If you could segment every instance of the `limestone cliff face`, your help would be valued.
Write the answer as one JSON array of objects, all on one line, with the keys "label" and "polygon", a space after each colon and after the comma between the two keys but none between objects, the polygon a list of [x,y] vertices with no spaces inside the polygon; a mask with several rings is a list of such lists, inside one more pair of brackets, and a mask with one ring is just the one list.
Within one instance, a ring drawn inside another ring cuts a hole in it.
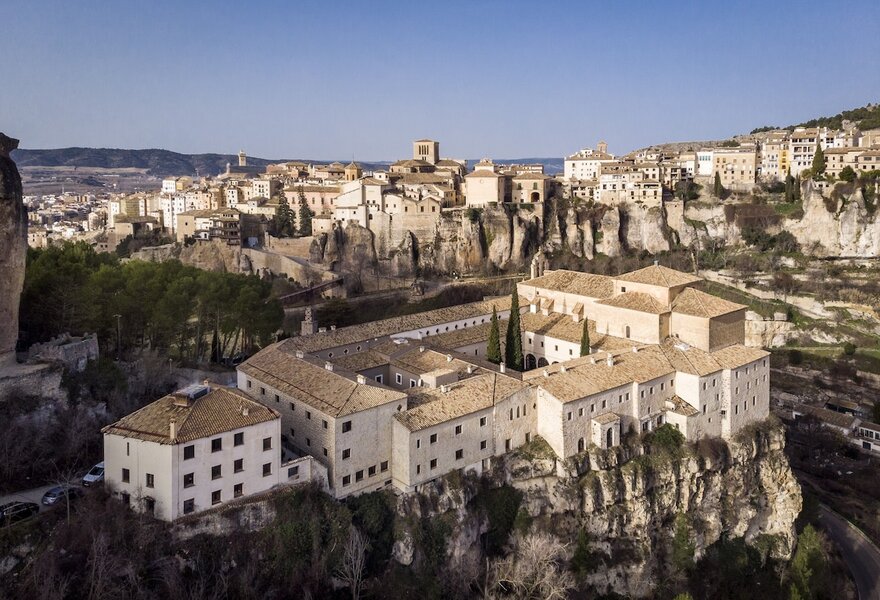
[{"label": "limestone cliff face", "polygon": [[0,133],[0,365],[15,362],[15,348],[18,337],[18,324],[20,296],[23,288],[27,245],[27,212],[22,201],[22,181],[15,163],[8,154],[18,147],[18,141]]},{"label": "limestone cliff face", "polygon": [[[794,521],[802,506],[801,492],[784,454],[784,435],[781,425],[774,423],[746,434],[728,445],[716,444],[700,452],[691,446],[679,459],[664,455],[644,455],[639,445],[603,451],[593,448],[573,459],[563,461],[553,457],[533,458],[515,452],[497,460],[492,476],[497,485],[506,484],[524,492],[520,509],[531,517],[531,526],[549,531],[569,545],[572,552],[580,533],[584,531],[595,566],[584,582],[599,593],[613,592],[634,597],[645,597],[669,571],[669,558],[676,517],[682,513],[687,519],[697,558],[723,535],[767,544],[772,555],[785,559],[791,555],[795,540]],[[418,535],[405,525],[417,517],[444,515],[454,523],[448,549],[448,562],[453,565],[468,559],[482,560],[479,539],[489,526],[472,508],[477,486],[441,481],[420,494],[401,496],[398,502],[399,523],[394,554],[397,561],[408,565],[420,552],[412,540]]]},{"label": "limestone cliff face", "polygon": [[669,250],[671,246],[669,240],[670,236],[665,215],[661,207],[648,207],[642,204],[630,203],[621,207],[620,212],[622,216],[621,229],[621,236],[625,241],[627,249],[645,250],[653,254]]},{"label": "limestone cliff face", "polygon": [[802,247],[815,253],[820,256],[873,257],[880,256],[880,227],[875,214],[869,214],[866,205],[862,190],[858,189],[848,195],[832,193],[827,200],[811,182],[807,182],[803,190],[803,217],[798,220],[787,220],[786,227],[798,240]]},{"label": "limestone cliff face", "polygon": [[242,272],[242,264],[248,261],[243,261],[239,246],[231,246],[221,240],[211,240],[196,243],[190,246],[185,246],[177,243],[143,248],[133,253],[130,259],[151,262],[161,262],[171,259],[180,260],[183,264],[209,271],[235,273]]}]

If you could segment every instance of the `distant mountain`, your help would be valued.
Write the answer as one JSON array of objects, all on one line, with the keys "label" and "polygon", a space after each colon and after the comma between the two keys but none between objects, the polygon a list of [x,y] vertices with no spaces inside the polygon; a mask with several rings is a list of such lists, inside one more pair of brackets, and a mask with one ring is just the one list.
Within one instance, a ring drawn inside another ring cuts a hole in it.
[{"label": "distant mountain", "polygon": [[[225,171],[227,163],[237,164],[238,155],[209,153],[205,154],[184,154],[161,149],[117,149],[72,147],[56,149],[17,149],[11,155],[19,167],[94,167],[118,169],[127,168],[146,169],[148,174],[160,177],[175,175],[216,175]],[[496,159],[498,164],[537,163],[545,165],[545,172],[551,175],[563,171],[563,158],[544,158]],[[259,166],[288,161],[294,159],[267,159],[248,156],[248,165]],[[386,169],[390,162],[360,162],[365,169]],[[322,164],[333,161],[319,161],[296,158],[304,162]],[[478,160],[471,160],[468,164],[473,165]]]}]

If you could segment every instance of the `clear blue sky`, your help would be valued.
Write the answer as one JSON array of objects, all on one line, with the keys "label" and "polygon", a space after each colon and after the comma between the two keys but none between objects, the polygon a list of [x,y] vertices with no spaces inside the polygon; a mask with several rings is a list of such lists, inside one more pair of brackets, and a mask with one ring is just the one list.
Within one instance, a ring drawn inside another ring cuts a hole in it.
[{"label": "clear blue sky", "polygon": [[460,158],[561,156],[605,138],[614,153],[664,141],[724,138],[766,124],[784,125],[880,101],[880,1],[827,3],[804,1],[584,2],[381,1],[361,2],[98,0],[0,0],[2,47],[0,55],[0,131],[21,138],[24,149],[81,146],[169,149],[182,152],[238,152],[269,158],[290,158],[384,160],[409,155],[411,140],[427,136],[441,141],[441,154]]}]

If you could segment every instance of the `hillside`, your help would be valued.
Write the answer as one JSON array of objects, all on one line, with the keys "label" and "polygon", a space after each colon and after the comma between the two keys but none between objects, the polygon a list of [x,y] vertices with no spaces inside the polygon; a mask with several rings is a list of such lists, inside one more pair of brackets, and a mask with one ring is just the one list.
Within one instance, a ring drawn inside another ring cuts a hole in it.
[{"label": "hillside", "polygon": [[[148,174],[159,177],[174,175],[191,175],[197,172],[202,175],[214,175],[224,171],[227,163],[237,164],[237,155],[212,153],[200,154],[184,154],[162,149],[120,149],[71,147],[56,149],[19,149],[12,152],[12,157],[20,168],[29,167],[93,167],[117,169],[129,168],[146,169]],[[550,174],[562,171],[562,158],[543,158],[502,159],[495,161],[501,164],[522,163],[540,163],[545,165],[546,172]],[[248,165],[261,166],[291,160],[301,160],[307,163],[325,163],[331,161],[306,159],[267,159],[248,156]],[[390,162],[360,162],[365,169],[387,168]],[[470,164],[477,162],[471,159]]]}]

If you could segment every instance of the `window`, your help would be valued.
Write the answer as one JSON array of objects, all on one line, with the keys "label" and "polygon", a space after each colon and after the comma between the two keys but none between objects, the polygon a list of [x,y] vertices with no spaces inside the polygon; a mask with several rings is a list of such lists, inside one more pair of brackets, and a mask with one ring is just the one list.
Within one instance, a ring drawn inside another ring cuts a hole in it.
[{"label": "window", "polygon": [[487,440],[482,440],[480,443],[480,448],[481,450],[485,450],[487,447]]},{"label": "window", "polygon": [[375,378],[376,382],[381,383],[379,384],[383,383],[383,376],[381,375],[376,375]]},{"label": "window", "polygon": [[306,438],[306,443],[309,448],[311,445],[310,438]]},{"label": "window", "polygon": [[402,384],[402,375],[399,373],[395,375],[395,380],[397,384]]},{"label": "window", "polygon": [[420,465],[416,465],[416,473],[417,475],[420,474],[421,470],[421,466]]},{"label": "window", "polygon": [[463,457],[463,449],[457,449],[455,453],[455,459],[458,460],[462,459]]},{"label": "window", "polygon": [[323,456],[328,456],[328,451],[326,447],[324,447],[322,448]]},{"label": "window", "polygon": [[511,447],[511,441],[510,439],[506,439],[505,442],[505,451],[510,451]]},{"label": "window", "polygon": [[183,483],[184,488],[194,487],[194,473],[190,473],[185,475],[184,474]]},{"label": "window", "polygon": [[416,448],[418,449],[420,448],[420,444],[421,440],[419,439],[417,439],[416,442]]},{"label": "window", "polygon": [[567,419],[568,421],[572,420],[572,413],[573,412],[569,411],[567,413]]},{"label": "window", "polygon": [[326,420],[322,420],[322,425],[323,429],[327,429],[328,427],[328,423]]},{"label": "window", "polygon": [[276,403],[278,403],[280,402],[280,398],[278,394],[275,394],[274,396]]},{"label": "window", "polygon": [[437,459],[431,459],[429,464],[429,468],[433,470],[434,469],[437,467]]},{"label": "window", "polygon": [[358,470],[355,474],[355,481],[358,482],[362,480],[364,476],[364,471],[362,470]]},{"label": "window", "polygon": [[211,449],[212,453],[217,452],[222,450],[222,438],[216,438],[211,440]]},{"label": "window", "polygon": [[129,456],[130,454],[130,443],[128,442],[126,442],[126,456]]},{"label": "window", "polygon": [[310,411],[306,411],[306,418],[309,420],[311,420],[311,413]]},{"label": "window", "polygon": [[291,437],[295,437],[295,430],[294,428],[290,428],[290,433]]},{"label": "window", "polygon": [[252,386],[252,382],[251,380],[247,380],[247,387],[249,390]]},{"label": "window", "polygon": [[234,461],[234,472],[237,473],[241,472],[244,470],[243,465],[243,459],[238,459]]},{"label": "window", "polygon": [[221,465],[216,465],[211,467],[211,477],[213,481],[222,477],[222,469]]},{"label": "window", "polygon": [[272,467],[271,463],[265,463],[262,468],[262,472],[264,477],[271,475],[272,470],[271,467]]},{"label": "window", "polygon": [[351,479],[350,475],[345,475],[347,476],[343,476],[342,480],[342,484],[343,486],[347,486],[350,485]]},{"label": "window", "polygon": [[240,446],[244,444],[244,434],[243,432],[239,432],[234,435],[234,446]]},{"label": "window", "polygon": [[374,465],[375,466],[370,466],[368,469],[368,476],[371,477],[375,475],[376,473],[376,466]]},{"label": "window", "polygon": [[261,387],[260,390],[261,395],[265,395],[266,394],[266,390],[265,387]]},{"label": "window", "polygon": [[186,499],[183,504],[183,514],[189,514],[194,512],[194,499]]},{"label": "window", "polygon": [[212,492],[211,497],[211,501],[212,505],[220,504],[221,500],[221,490],[217,490]]},{"label": "window", "polygon": [[454,429],[454,435],[460,435],[462,432],[462,425],[458,424],[460,425],[456,425]]},{"label": "window", "polygon": [[350,457],[350,449],[343,449],[342,454],[342,459],[345,460],[349,459]]},{"label": "window", "polygon": [[410,388],[412,388],[416,386],[416,381],[414,379],[410,379]]},{"label": "window", "polygon": [[186,460],[194,458],[195,454],[195,449],[194,445],[189,445],[184,447],[184,460]]},{"label": "window", "polygon": [[384,472],[388,470],[388,461],[382,461],[380,464],[380,471],[383,472]]},{"label": "window", "polygon": [[145,479],[145,486],[148,488],[154,488],[154,475],[149,473],[147,473]]},{"label": "window", "polygon": [[291,411],[295,411],[295,404],[292,402],[290,402],[289,405]]},{"label": "window", "polygon": [[267,437],[263,439],[262,447],[263,445],[263,451],[267,451],[272,449],[272,439],[271,437]]},{"label": "window", "polygon": [[234,497],[237,498],[243,496],[243,483],[239,483],[234,486]]},{"label": "window", "polygon": [[288,478],[290,478],[297,477],[299,473],[299,466],[293,466],[295,467],[290,467],[288,470]]},{"label": "window", "polygon": [[126,483],[130,482],[130,473],[129,469],[123,467],[122,472],[122,482]]},{"label": "window", "polygon": [[345,433],[351,431],[352,427],[352,422],[350,421],[346,421],[342,423],[342,432]]},{"label": "window", "polygon": [[480,417],[479,424],[481,427],[486,426],[487,422],[487,417],[483,416],[485,417]]}]

